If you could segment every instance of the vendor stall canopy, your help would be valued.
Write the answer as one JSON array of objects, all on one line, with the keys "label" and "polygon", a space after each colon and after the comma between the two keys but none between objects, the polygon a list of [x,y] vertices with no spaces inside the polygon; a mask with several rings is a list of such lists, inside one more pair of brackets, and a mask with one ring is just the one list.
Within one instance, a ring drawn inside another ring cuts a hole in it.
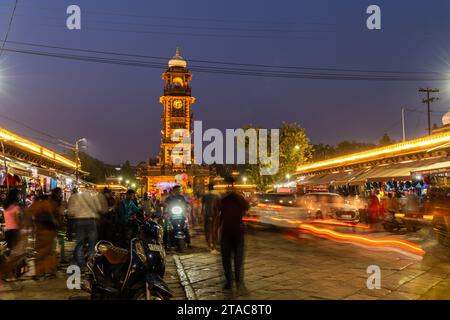
[{"label": "vendor stall canopy", "polygon": [[338,157],[326,160],[304,165],[297,167],[296,174],[300,174],[311,173],[317,171],[346,166],[393,157],[421,152],[428,152],[440,148],[450,147],[450,132],[446,132],[444,133],[436,134],[421,138],[374,149],[366,151]]},{"label": "vendor stall canopy", "polygon": [[52,151],[34,143],[15,134],[3,128],[0,128],[0,139],[4,142],[14,146],[18,148],[32,153],[38,155],[51,161],[58,164],[68,168],[75,169],[76,167],[76,163]]}]

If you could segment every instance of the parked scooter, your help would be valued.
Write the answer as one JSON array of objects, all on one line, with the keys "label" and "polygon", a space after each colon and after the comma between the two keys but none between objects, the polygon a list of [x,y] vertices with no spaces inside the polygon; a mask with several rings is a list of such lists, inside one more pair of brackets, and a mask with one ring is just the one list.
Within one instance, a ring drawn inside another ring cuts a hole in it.
[{"label": "parked scooter", "polygon": [[137,238],[131,239],[130,250],[113,246],[109,241],[99,241],[96,246],[95,253],[88,262],[89,275],[87,280],[83,284],[83,289],[90,293],[93,300],[123,299],[142,300],[167,300],[172,297],[172,293],[166,284],[163,279],[165,271],[165,252],[162,242],[162,228],[155,222],[151,220],[145,221],[137,220],[140,226]]}]

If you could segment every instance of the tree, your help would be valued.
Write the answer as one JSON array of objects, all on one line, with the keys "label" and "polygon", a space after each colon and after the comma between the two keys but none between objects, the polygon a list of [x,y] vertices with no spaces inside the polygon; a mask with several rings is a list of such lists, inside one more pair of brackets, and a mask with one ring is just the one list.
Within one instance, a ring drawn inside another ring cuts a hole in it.
[{"label": "tree", "polygon": [[[84,152],[80,152],[79,157],[81,165],[81,170],[85,171],[90,173],[84,179],[89,182],[94,183],[103,183],[107,177],[114,173],[114,166],[106,164],[102,161],[93,157],[88,154]],[[66,157],[74,161],[75,161],[75,154],[73,150],[66,155]]]},{"label": "tree", "polygon": [[[280,129],[279,136],[279,169],[277,173],[273,175],[264,175],[260,173],[263,165],[260,161],[259,156],[256,164],[248,164],[246,171],[252,183],[256,184],[259,191],[265,191],[275,183],[287,180],[286,179],[286,175],[295,173],[297,166],[306,163],[311,158],[312,152],[312,147],[309,140],[306,135],[304,129],[296,123],[291,123],[283,122]],[[267,145],[271,146],[270,135],[268,135],[268,140]],[[247,126],[247,129],[251,126]],[[247,153],[249,148],[247,147]]]},{"label": "tree", "polygon": [[385,146],[390,145],[395,143],[395,140],[392,140],[386,132],[380,139],[379,142],[379,146]]},{"label": "tree", "polygon": [[280,164],[277,180],[284,180],[287,174],[293,174],[296,170],[297,166],[304,164],[312,157],[312,147],[309,140],[305,134],[305,130],[296,123],[291,123],[283,122],[280,131]]},{"label": "tree", "polygon": [[313,153],[312,160],[313,162],[325,160],[334,157],[336,153],[336,151],[334,147],[328,144],[318,144],[313,146]]},{"label": "tree", "polygon": [[368,150],[376,147],[376,144],[358,142],[356,141],[349,141],[345,140],[339,143],[338,143],[335,149],[336,156],[340,156]]},{"label": "tree", "polygon": [[350,154],[365,151],[376,147],[375,144],[361,142],[344,140],[339,143],[335,146],[330,145],[326,144],[320,144],[314,145],[313,155],[312,160],[315,161],[319,161],[326,160],[331,158]]}]

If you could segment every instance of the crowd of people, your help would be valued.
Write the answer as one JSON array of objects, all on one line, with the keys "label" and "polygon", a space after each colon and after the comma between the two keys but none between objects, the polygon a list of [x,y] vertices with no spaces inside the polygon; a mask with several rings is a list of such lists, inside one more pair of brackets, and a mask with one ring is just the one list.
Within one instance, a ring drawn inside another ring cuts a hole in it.
[{"label": "crowd of people", "polygon": [[[31,196],[22,199],[18,189],[12,189],[2,197],[5,228],[5,238],[9,254],[25,249],[25,245],[19,245],[33,239],[35,271],[35,279],[54,277],[59,266],[78,265],[82,270],[86,270],[87,259],[94,251],[96,243],[100,240],[110,241],[115,246],[129,249],[131,239],[138,234],[138,220],[152,219],[160,223],[164,231],[164,245],[170,250],[168,235],[168,223],[166,205],[174,201],[185,203],[188,226],[186,243],[190,246],[190,229],[195,225],[204,227],[207,245],[212,254],[221,252],[226,282],[224,289],[230,289],[232,284],[232,259],[234,259],[234,278],[238,287],[242,288],[242,268],[244,253],[244,236],[242,219],[249,207],[245,198],[231,187],[225,195],[221,196],[213,192],[213,185],[209,185],[209,192],[195,197],[183,194],[181,186],[175,186],[172,190],[163,192],[159,197],[154,193],[146,193],[139,200],[133,190],[129,190],[124,194],[116,194],[106,188],[101,192],[84,191],[80,192],[77,188],[73,189],[68,201],[64,200],[62,188],[54,188],[49,195]],[[65,251],[65,241],[75,241],[75,246],[72,257],[68,257]],[[13,277],[0,276],[13,281]]]},{"label": "crowd of people", "polygon": [[409,213],[414,214],[418,213],[429,214],[433,214],[436,210],[443,211],[443,209],[450,209],[450,193],[444,189],[437,188],[429,189],[427,193],[418,193],[416,189],[412,189],[404,191],[393,190],[389,191],[383,188],[378,189],[373,189],[367,200],[368,222],[371,223],[376,223],[382,220],[389,213],[397,212],[400,213]]}]

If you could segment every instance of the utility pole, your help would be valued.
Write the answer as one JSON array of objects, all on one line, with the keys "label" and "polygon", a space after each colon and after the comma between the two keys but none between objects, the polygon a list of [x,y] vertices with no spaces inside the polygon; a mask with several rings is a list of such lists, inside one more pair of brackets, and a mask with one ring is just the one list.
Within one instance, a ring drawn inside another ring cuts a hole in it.
[{"label": "utility pole", "polygon": [[403,137],[403,141],[404,143],[406,139],[405,130],[405,119],[404,108],[403,106],[401,110],[402,118],[402,131]]},{"label": "utility pole", "polygon": [[420,87],[419,92],[424,92],[427,94],[427,98],[422,100],[423,103],[427,103],[428,123],[428,134],[431,135],[431,113],[430,104],[435,101],[440,99],[436,97],[430,97],[430,93],[435,93],[439,92],[439,89],[421,88]]}]

